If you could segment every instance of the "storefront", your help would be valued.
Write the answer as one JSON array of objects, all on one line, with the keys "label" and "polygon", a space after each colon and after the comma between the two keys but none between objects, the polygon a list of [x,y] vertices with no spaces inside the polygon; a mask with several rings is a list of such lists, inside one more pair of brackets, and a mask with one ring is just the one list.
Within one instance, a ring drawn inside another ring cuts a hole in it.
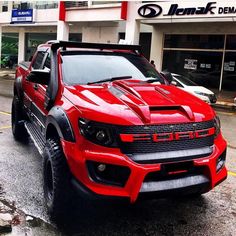
[{"label": "storefront", "polygon": [[175,73],[185,75],[198,84],[214,90],[235,91],[236,87],[236,35],[202,35],[198,34],[194,35],[172,35],[166,34],[164,39],[163,58],[163,62],[162,69],[172,71]]},{"label": "storefront", "polygon": [[236,6],[235,1],[230,0],[226,2],[222,0],[213,2],[199,1],[177,1],[162,1],[142,3],[129,2],[129,7],[127,11],[127,16],[126,33],[133,28],[133,34],[127,34],[126,40],[135,42],[135,38],[137,38],[140,32],[140,25],[148,25],[153,27],[150,59],[154,60],[158,70],[167,70],[174,73],[184,75],[198,84],[206,87],[218,93],[222,91],[227,93],[231,99],[236,93]]},{"label": "storefront", "polygon": [[[14,4],[2,5],[2,11],[9,11],[0,13],[0,32],[3,44],[6,37],[14,36],[18,43],[18,49],[14,54],[18,53],[18,61],[30,58],[38,44],[53,39],[103,43],[116,43],[121,39],[125,39],[129,44],[142,44],[144,54],[148,60],[154,60],[158,71],[167,70],[174,73],[185,75],[197,83],[218,92],[225,91],[233,97],[236,93],[236,5],[234,0],[209,2],[203,0],[195,1],[186,1],[172,0],[168,1],[144,2],[139,1],[121,2],[96,2],[92,1],[78,2],[61,2],[48,5],[42,2],[40,6],[31,2],[22,5],[23,9],[19,9],[13,14]],[[31,22],[20,22],[22,13],[26,16],[23,20]],[[4,48],[1,53],[4,54]]]}]

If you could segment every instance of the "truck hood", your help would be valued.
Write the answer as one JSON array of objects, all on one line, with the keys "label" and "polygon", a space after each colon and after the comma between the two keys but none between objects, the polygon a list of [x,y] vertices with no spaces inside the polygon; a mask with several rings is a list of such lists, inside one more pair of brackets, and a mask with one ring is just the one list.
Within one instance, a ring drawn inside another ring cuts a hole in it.
[{"label": "truck hood", "polygon": [[198,122],[213,119],[215,114],[213,110],[209,105],[192,95],[173,86],[149,83],[137,80],[118,80],[120,81],[109,82],[101,84],[91,85],[66,86],[64,92],[64,96],[79,109],[82,114],[82,117],[100,122],[124,125],[128,125],[159,124],[189,122]]}]

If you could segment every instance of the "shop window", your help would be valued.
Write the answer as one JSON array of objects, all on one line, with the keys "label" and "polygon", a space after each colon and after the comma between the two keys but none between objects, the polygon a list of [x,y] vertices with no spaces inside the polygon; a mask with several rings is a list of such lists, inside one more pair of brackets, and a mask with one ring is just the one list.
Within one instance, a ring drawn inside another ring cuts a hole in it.
[{"label": "shop window", "polygon": [[58,1],[36,1],[34,4],[35,8],[38,9],[53,9],[58,7]]},{"label": "shop window", "polygon": [[[224,90],[233,91],[236,89],[236,52],[226,52],[225,55],[225,57],[223,69],[222,89]],[[234,91],[234,95],[235,95],[235,93]]]},{"label": "shop window", "polygon": [[173,73],[184,75],[191,80],[197,84],[209,88],[218,89],[220,84],[220,75],[222,59],[222,52],[189,51],[179,51],[165,50],[163,57],[163,65],[162,70],[166,70]]},{"label": "shop window", "polygon": [[164,49],[165,48],[184,48],[203,49],[223,49],[224,45],[224,35],[165,35]]},{"label": "shop window", "polygon": [[8,10],[8,1],[3,1],[2,4],[2,12],[7,12]]},{"label": "shop window", "polygon": [[88,5],[88,1],[66,1],[65,3],[65,7],[68,8],[72,8],[83,7],[87,7]]},{"label": "shop window", "polygon": [[1,65],[1,67],[8,68],[13,68],[17,65],[18,57],[18,34],[14,33],[2,33],[2,48],[0,61]]},{"label": "shop window", "polygon": [[226,45],[226,49],[232,50],[236,50],[236,35],[227,35]]},{"label": "shop window", "polygon": [[[151,42],[152,34],[150,33],[140,33],[139,42],[139,43],[142,47],[142,52],[145,57],[149,60],[150,58],[150,56]],[[125,33],[119,33],[119,38],[118,42],[121,39],[125,39]]]}]

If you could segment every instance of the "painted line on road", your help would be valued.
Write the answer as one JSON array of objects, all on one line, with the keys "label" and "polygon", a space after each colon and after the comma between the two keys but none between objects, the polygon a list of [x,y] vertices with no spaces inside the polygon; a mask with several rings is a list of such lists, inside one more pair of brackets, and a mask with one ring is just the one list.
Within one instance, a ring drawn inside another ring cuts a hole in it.
[{"label": "painted line on road", "polygon": [[10,117],[11,114],[12,113],[0,111],[0,114],[7,115],[9,115]]},{"label": "painted line on road", "polygon": [[7,129],[11,128],[11,126],[3,126],[5,127],[0,127],[0,130]]},{"label": "painted line on road", "polygon": [[236,173],[234,172],[228,171],[228,174],[232,176],[235,176],[236,178]]}]

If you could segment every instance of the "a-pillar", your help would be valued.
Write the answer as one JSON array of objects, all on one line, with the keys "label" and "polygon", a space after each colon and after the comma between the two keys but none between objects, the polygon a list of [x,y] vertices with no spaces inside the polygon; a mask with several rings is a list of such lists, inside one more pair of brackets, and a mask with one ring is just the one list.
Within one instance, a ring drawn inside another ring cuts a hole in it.
[{"label": "a-pillar", "polygon": [[63,21],[59,20],[57,26],[57,40],[63,40],[68,41],[69,37],[69,27],[68,23],[67,23]]},{"label": "a-pillar", "polygon": [[128,43],[135,44],[139,44],[140,26],[140,21],[135,19],[136,17],[136,12],[137,11],[133,10],[137,8],[137,3],[135,2],[129,1],[128,4],[127,14],[126,25],[125,39]]},{"label": "a-pillar", "polygon": [[154,60],[156,67],[157,70],[160,71],[161,71],[162,67],[163,57],[163,50],[164,40],[164,36],[163,32],[159,29],[157,28],[159,27],[154,25],[153,27],[152,40],[151,47],[150,60]]},{"label": "a-pillar", "polygon": [[18,64],[20,61],[24,61],[25,59],[25,32],[24,28],[20,28],[19,30],[18,45]]}]

